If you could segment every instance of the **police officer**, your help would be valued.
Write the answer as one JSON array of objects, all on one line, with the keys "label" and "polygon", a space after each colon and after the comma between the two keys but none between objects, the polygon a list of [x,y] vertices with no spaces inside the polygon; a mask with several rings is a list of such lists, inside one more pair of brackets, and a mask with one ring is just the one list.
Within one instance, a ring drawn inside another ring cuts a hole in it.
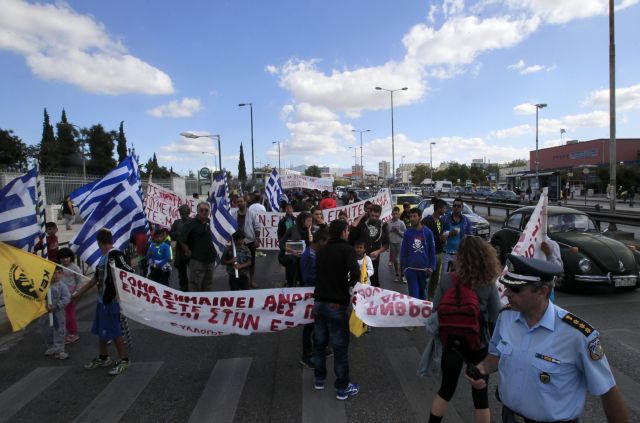
[{"label": "police officer", "polygon": [[[489,348],[489,354],[476,368],[485,375],[499,371],[498,393],[503,406],[502,423],[526,422],[577,422],[583,410],[587,388],[592,395],[601,397],[605,414],[609,422],[629,422],[629,416],[612,374],[597,331],[586,322],[549,301],[554,276],[563,271],[556,263],[509,254],[508,259],[508,271],[499,279],[505,286],[509,303],[499,315]],[[465,376],[473,386],[480,389],[486,385],[484,378],[476,379]]]}]

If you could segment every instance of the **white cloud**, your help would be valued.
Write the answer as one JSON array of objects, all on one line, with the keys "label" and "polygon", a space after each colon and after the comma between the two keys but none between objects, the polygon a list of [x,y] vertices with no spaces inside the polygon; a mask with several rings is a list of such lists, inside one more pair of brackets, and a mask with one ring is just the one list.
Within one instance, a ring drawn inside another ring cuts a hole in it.
[{"label": "white cloud", "polygon": [[[583,114],[567,115],[559,119],[550,119],[544,118],[538,120],[538,128],[539,134],[558,134],[561,128],[568,131],[583,128],[603,128],[609,126],[609,113],[601,111],[594,111],[592,112]],[[524,124],[504,129],[491,131],[489,135],[489,139],[511,139],[520,137],[526,135],[535,135],[535,122],[532,124]]]},{"label": "white cloud", "polygon": [[[617,111],[626,111],[634,109],[640,109],[640,84],[616,89],[616,107]],[[590,93],[583,104],[588,105],[598,109],[608,109],[609,105],[609,89],[602,89]]]},{"label": "white cloud", "polygon": [[[164,160],[175,162],[188,161],[193,159],[197,156],[203,156],[202,152],[209,153],[213,153],[217,156],[217,145],[215,140],[207,137],[196,138],[194,139],[181,137],[178,141],[173,142],[167,145],[160,147],[161,154],[157,155]],[[197,131],[189,131],[197,134],[201,134]]]},{"label": "white cloud", "polygon": [[[573,20],[608,14],[608,0],[565,0],[561,1],[553,0],[505,0],[505,3],[512,8],[521,11],[523,10],[541,18],[546,22],[553,24],[562,24]],[[638,0],[623,0],[617,2],[616,10],[620,10],[629,7],[638,3]]]},{"label": "white cloud", "polygon": [[535,109],[536,111],[535,105],[532,103],[524,103],[514,106],[513,110],[514,110],[515,114],[520,115],[531,115],[535,114]]},{"label": "white cloud", "polygon": [[147,113],[155,117],[160,118],[168,117],[171,118],[178,118],[191,117],[196,112],[202,109],[202,105],[199,99],[191,98],[184,98],[181,100],[173,100],[166,104],[147,110]]},{"label": "white cloud", "polygon": [[445,17],[447,17],[460,14],[464,8],[464,0],[444,0],[442,7]]},{"label": "white cloud", "polygon": [[532,132],[532,127],[528,124],[521,125],[505,129],[491,131],[489,135],[489,139],[495,139],[516,138],[521,136]]},{"label": "white cloud", "polygon": [[520,59],[519,61],[513,64],[508,66],[508,69],[518,71],[520,75],[525,75],[538,72],[545,71],[549,72],[555,69],[556,65],[547,66],[539,65],[533,65],[527,66],[524,60]]},{"label": "white cloud", "polygon": [[129,53],[121,42],[112,39],[103,24],[86,15],[78,14],[65,3],[47,4],[33,4],[19,0],[3,0],[0,18],[0,49],[8,50],[24,56],[30,69],[37,77],[47,80],[57,80],[72,84],[90,93],[117,95],[129,93],[156,94],[169,94],[174,92],[171,78],[165,73]]},{"label": "white cloud", "polygon": [[438,11],[438,6],[434,4],[430,4],[427,20],[432,24],[436,23],[435,22],[435,16]]}]

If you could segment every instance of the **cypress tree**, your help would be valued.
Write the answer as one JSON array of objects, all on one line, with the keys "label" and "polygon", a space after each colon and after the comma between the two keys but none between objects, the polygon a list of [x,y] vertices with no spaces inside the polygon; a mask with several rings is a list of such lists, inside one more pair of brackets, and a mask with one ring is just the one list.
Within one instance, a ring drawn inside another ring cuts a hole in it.
[{"label": "cypress tree", "polygon": [[50,119],[46,107],[44,110],[43,131],[40,146],[40,151],[38,156],[38,160],[40,164],[40,170],[44,172],[49,172],[54,171],[60,167],[55,152],[56,147],[55,142],[55,138],[53,128],[50,123]]},{"label": "cypress tree", "polygon": [[78,148],[78,144],[75,139],[76,131],[72,125],[68,121],[65,110],[63,109],[60,123],[56,123],[57,137],[55,152],[61,165],[57,171],[62,172],[68,172],[79,171],[82,165],[82,161],[80,152]]},{"label": "cypress tree", "polygon": [[124,132],[124,128],[123,127],[124,121],[121,121],[117,138],[117,144],[118,162],[122,162],[125,158],[127,154],[126,139]]},{"label": "cypress tree", "polygon": [[246,183],[247,179],[246,170],[245,159],[244,157],[243,146],[241,142],[240,147],[240,152],[238,168],[238,178],[242,183]]},{"label": "cypress tree", "polygon": [[91,158],[88,163],[87,167],[89,172],[100,175],[104,175],[113,169],[117,164],[113,157],[113,151],[115,147],[115,132],[106,132],[100,123],[92,126],[87,133],[87,139],[89,146],[89,153]]}]

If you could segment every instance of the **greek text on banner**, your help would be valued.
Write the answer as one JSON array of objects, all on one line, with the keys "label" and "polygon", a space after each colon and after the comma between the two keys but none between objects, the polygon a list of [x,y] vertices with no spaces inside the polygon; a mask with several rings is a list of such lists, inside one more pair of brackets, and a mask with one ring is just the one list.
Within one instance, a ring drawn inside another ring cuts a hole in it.
[{"label": "greek text on banner", "polygon": [[147,187],[147,191],[144,203],[144,207],[147,218],[150,223],[159,224],[167,227],[172,225],[173,221],[180,218],[178,208],[183,204],[189,205],[191,211],[191,215],[195,214],[198,200],[191,198],[183,197],[170,190],[150,182]]}]

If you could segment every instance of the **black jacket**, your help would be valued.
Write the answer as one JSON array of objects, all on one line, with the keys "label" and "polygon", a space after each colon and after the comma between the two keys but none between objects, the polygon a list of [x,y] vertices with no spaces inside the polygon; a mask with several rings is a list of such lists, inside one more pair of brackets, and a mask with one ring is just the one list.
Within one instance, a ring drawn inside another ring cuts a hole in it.
[{"label": "black jacket", "polygon": [[316,266],[317,272],[315,291],[314,296],[315,300],[322,302],[349,305],[350,301],[349,287],[353,286],[359,281],[360,275],[360,269],[358,265],[354,248],[346,240],[331,238],[327,245],[321,248],[316,254],[317,262]]},{"label": "black jacket", "polygon": [[358,227],[352,229],[349,234],[349,241],[353,246],[358,241],[364,242],[365,246],[365,251],[367,255],[374,251],[379,249],[384,246],[387,250],[389,246],[388,225],[379,220],[369,228],[369,219],[363,218],[357,226]]},{"label": "black jacket", "polygon": [[437,255],[443,252],[443,243],[440,237],[443,232],[443,226],[440,221],[440,225],[436,222],[432,215],[429,215],[422,219],[421,224],[427,227],[432,231],[435,243],[435,251]]}]

